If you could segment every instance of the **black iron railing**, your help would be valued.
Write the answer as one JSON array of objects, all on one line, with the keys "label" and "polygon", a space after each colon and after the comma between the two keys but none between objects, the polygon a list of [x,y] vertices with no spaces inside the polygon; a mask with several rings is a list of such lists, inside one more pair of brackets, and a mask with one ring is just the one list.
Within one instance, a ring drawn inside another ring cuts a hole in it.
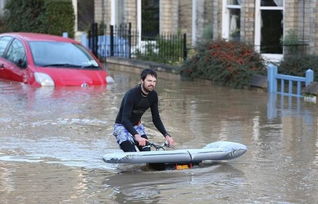
[{"label": "black iron railing", "polygon": [[187,39],[186,34],[180,34],[162,33],[156,36],[151,36],[147,35],[141,36],[139,32],[132,30],[132,26],[131,23],[118,26],[112,26],[114,25],[107,26],[95,23],[91,27],[88,37],[88,45],[89,47],[95,55],[102,59],[106,59],[106,57],[114,56],[128,58],[133,58],[158,62],[170,64],[177,64],[183,62],[187,57]]}]

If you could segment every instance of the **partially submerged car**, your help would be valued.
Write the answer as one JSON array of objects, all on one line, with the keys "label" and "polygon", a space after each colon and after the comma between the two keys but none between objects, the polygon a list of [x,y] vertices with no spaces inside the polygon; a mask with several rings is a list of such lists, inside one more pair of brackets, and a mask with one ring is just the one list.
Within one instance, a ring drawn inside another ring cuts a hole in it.
[{"label": "partially submerged car", "polygon": [[4,33],[0,35],[0,78],[24,83],[36,86],[81,86],[83,87],[99,85],[105,85],[113,80],[106,71],[103,66],[95,56],[78,42],[71,39],[58,36],[44,34],[30,33]]}]

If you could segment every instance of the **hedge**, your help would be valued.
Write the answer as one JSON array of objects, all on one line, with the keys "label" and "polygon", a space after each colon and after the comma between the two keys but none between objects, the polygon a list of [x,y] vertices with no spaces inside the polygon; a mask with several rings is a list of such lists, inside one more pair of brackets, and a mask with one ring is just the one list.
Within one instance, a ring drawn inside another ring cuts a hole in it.
[{"label": "hedge", "polygon": [[5,6],[4,18],[4,22],[6,25],[7,32],[27,32],[44,33],[58,35],[62,35],[63,32],[68,32],[70,37],[74,37],[74,21],[75,17],[73,8],[71,0],[8,0]]}]

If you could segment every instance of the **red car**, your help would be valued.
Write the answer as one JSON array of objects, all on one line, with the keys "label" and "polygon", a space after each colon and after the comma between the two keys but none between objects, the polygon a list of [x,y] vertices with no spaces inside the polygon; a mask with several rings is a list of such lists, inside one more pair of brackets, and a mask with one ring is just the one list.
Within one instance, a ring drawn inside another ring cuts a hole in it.
[{"label": "red car", "polygon": [[32,33],[4,33],[0,35],[0,78],[21,82],[36,86],[81,86],[83,87],[99,85],[105,85],[109,82],[112,82],[112,79],[105,70],[100,62],[85,48],[78,42],[71,39],[58,36]]}]

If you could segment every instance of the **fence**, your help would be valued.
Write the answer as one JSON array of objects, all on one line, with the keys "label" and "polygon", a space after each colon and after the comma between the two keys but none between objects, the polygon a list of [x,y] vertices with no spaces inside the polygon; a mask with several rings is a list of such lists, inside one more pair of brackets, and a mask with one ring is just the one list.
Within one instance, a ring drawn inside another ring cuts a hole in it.
[{"label": "fence", "polygon": [[[278,70],[277,67],[272,64],[270,64],[267,69],[268,71],[267,75],[268,77],[268,91],[271,93],[276,93],[288,96],[291,96],[302,97],[301,88],[310,84],[313,80],[314,72],[310,69],[308,69],[305,74],[305,77],[301,77],[288,75],[278,74]],[[284,83],[287,82],[289,83]]]},{"label": "fence", "polygon": [[104,25],[100,25],[93,23],[87,39],[88,40],[82,39],[82,44],[87,45],[90,50],[97,56],[102,59],[111,56],[115,56],[127,58],[136,58],[140,59],[160,62],[170,64],[181,62],[187,58],[187,39],[186,34],[174,34],[164,33],[152,37],[140,35],[137,31],[133,31],[131,27],[131,23],[118,26],[111,25],[108,27]]}]

